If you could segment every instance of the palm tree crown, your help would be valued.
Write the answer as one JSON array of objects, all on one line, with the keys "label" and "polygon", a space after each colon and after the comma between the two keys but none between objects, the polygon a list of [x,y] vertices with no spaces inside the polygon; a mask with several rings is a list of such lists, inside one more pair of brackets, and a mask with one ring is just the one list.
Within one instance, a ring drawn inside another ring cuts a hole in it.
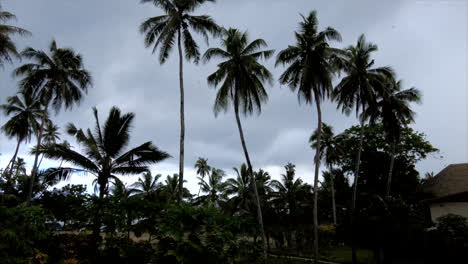
[{"label": "palm tree crown", "polygon": [[4,61],[11,63],[13,58],[20,58],[20,55],[17,49],[16,44],[12,41],[11,36],[13,35],[28,36],[32,34],[30,32],[22,28],[9,25],[4,23],[12,20],[16,20],[16,16],[10,12],[4,11],[0,4],[0,66],[4,66]]},{"label": "palm tree crown", "polygon": [[192,14],[195,10],[207,2],[215,2],[215,0],[142,0],[141,3],[152,3],[163,10],[165,14],[149,18],[142,23],[140,27],[140,32],[146,35],[144,42],[147,47],[153,46],[153,54],[159,48],[159,60],[161,64],[166,61],[175,43],[176,37],[180,38],[183,43],[186,59],[198,62],[200,57],[199,47],[192,35],[193,31],[203,36],[206,42],[208,42],[208,34],[217,35],[220,29],[219,27],[210,16],[204,15],[197,16]]},{"label": "palm tree crown", "polygon": [[257,39],[249,43],[247,33],[231,28],[223,32],[222,48],[211,48],[207,50],[203,57],[205,62],[217,57],[225,60],[218,64],[218,70],[208,77],[208,83],[216,87],[222,83],[219,89],[215,100],[214,109],[215,114],[219,113],[222,109],[226,111],[232,102],[237,112],[239,107],[244,114],[251,114],[256,110],[261,112],[261,104],[267,101],[268,96],[263,84],[265,81],[272,82],[272,76],[266,67],[257,61],[262,58],[267,59],[273,54],[274,50],[258,50],[268,45],[263,39]]},{"label": "palm tree crown", "polygon": [[[94,130],[89,129],[85,130],[79,129],[73,124],[69,124],[67,128],[67,133],[75,138],[82,147],[85,154],[81,154],[61,144],[44,145],[41,151],[47,158],[56,159],[62,159],[75,165],[79,169],[97,176],[97,182],[100,187],[100,197],[107,193],[109,180],[117,177],[117,175],[133,175],[148,171],[148,165],[156,163],[171,157],[165,152],[161,151],[155,146],[151,142],[147,142],[133,149],[124,152],[124,148],[128,145],[130,137],[130,128],[133,122],[134,117],[133,113],[122,114],[118,108],[114,107],[110,111],[107,119],[102,128],[99,122],[98,111],[94,107],[95,126]],[[70,168],[63,168],[63,170],[70,170]]]}]

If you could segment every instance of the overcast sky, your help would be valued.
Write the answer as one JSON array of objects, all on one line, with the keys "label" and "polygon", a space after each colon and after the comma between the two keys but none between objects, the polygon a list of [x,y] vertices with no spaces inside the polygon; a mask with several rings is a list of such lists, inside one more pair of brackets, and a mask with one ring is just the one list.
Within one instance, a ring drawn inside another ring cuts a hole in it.
[{"label": "overcast sky", "polygon": [[[361,1],[329,0],[318,1],[304,0],[218,0],[216,4],[208,3],[195,14],[210,14],[220,25],[248,30],[251,39],[264,38],[271,49],[278,51],[293,43],[300,16],[316,8],[321,28],[331,25],[342,34],[343,41],[333,45],[341,48],[354,43],[362,32],[380,48],[375,55],[376,64],[393,66],[406,88],[415,86],[423,92],[423,104],[414,106],[417,116],[414,128],[426,134],[429,141],[440,150],[439,154],[430,157],[417,165],[421,175],[432,170],[436,173],[449,164],[467,162],[468,139],[467,92],[467,20],[468,10],[466,1],[446,0]],[[55,39],[60,47],[70,47],[83,55],[85,66],[93,75],[94,85],[78,107],[53,117],[54,121],[62,128],[70,121],[83,128],[91,127],[93,121],[91,107],[97,106],[102,120],[106,117],[110,107],[114,105],[136,114],[131,142],[134,146],[150,140],[174,157],[153,167],[153,173],[171,174],[178,172],[179,126],[179,103],[177,54],[173,52],[168,62],[161,66],[149,48],[145,49],[138,27],[145,18],[163,14],[160,10],[149,4],[142,5],[136,0],[2,0],[2,7],[18,16],[16,24],[33,32],[32,37],[16,39],[20,50],[27,46],[46,50],[51,40]],[[308,182],[312,179],[313,152],[306,141],[316,126],[316,112],[312,106],[298,103],[296,94],[276,82],[269,88],[269,101],[260,115],[244,119],[244,131],[254,167],[267,169],[277,179],[287,161],[297,164],[298,175]],[[240,165],[244,160],[233,112],[221,114],[215,119],[212,109],[215,91],[206,84],[206,76],[215,70],[216,62],[205,65],[185,64],[186,108],[186,176],[191,191],[197,190],[193,165],[198,157],[207,157],[210,165],[224,169],[232,176],[232,167]],[[331,124],[337,133],[358,123],[353,117],[345,117],[328,101],[323,108],[324,122]],[[18,81],[11,76],[11,72],[19,63],[0,69],[0,103],[5,102],[7,96],[15,95]],[[9,141],[2,135],[0,139],[0,164],[3,168],[14,152],[15,142]],[[274,68],[274,58],[265,63],[277,79],[284,68]],[[90,184],[92,177],[76,176],[71,182]],[[32,157],[27,157],[28,147],[22,146],[20,153],[32,167]],[[45,161],[42,167],[53,166],[55,162]],[[211,40],[210,45],[217,46],[220,40]],[[5,117],[1,115],[0,124],[5,123]],[[206,48],[204,43],[200,41],[203,52]],[[127,178],[128,183],[136,178]]]}]

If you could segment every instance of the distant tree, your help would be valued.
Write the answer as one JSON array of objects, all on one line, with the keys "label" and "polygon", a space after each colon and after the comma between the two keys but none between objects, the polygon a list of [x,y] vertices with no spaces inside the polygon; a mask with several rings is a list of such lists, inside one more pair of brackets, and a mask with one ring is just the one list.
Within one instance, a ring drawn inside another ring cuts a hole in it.
[{"label": "distant tree", "polygon": [[215,0],[141,0],[142,3],[152,3],[163,11],[164,15],[149,18],[142,23],[140,27],[140,32],[145,35],[145,45],[148,47],[153,46],[153,54],[159,47],[159,60],[160,64],[165,63],[177,40],[179,57],[179,71],[180,93],[180,127],[181,125],[180,140],[179,173],[179,194],[178,201],[181,203],[182,199],[184,176],[184,151],[185,129],[184,104],[183,59],[183,54],[185,51],[185,58],[189,61],[193,60],[197,64],[200,57],[199,47],[192,35],[193,31],[203,36],[208,45],[208,34],[215,35],[219,34],[220,28],[209,15],[193,15],[193,12],[207,2],[215,2]]},{"label": "distant tree", "polygon": [[[20,85],[21,89],[26,93],[36,93],[43,106],[43,113],[38,132],[36,149],[41,146],[45,127],[48,117],[48,110],[51,105],[57,113],[63,107],[66,109],[72,108],[73,104],[80,102],[83,95],[92,84],[90,73],[84,68],[82,58],[80,54],[76,54],[72,49],[66,48],[58,48],[54,39],[49,46],[49,54],[43,51],[37,50],[30,47],[26,48],[21,54],[22,57],[34,61],[31,63],[26,63],[14,70],[14,74],[22,78]],[[32,189],[38,168],[38,162],[39,152],[36,152],[31,175],[31,182],[27,200],[29,204],[32,197]]]},{"label": "distant tree", "polygon": [[8,11],[4,11],[0,4],[0,66],[3,67],[5,62],[12,63],[12,58],[19,58],[21,57],[17,49],[16,44],[12,41],[11,36],[15,35],[26,36],[32,35],[30,32],[22,28],[9,25],[4,23],[12,20],[16,20],[16,16]]},{"label": "distant tree", "polygon": [[93,108],[95,123],[94,129],[78,129],[75,125],[70,123],[67,128],[67,133],[75,138],[83,149],[85,154],[81,154],[73,150],[62,144],[56,144],[42,145],[40,152],[44,154],[46,158],[57,159],[61,159],[76,166],[76,168],[59,168],[58,171],[65,173],[81,172],[90,173],[96,176],[99,187],[99,203],[97,207],[95,225],[93,232],[96,239],[98,237],[100,228],[100,219],[99,214],[101,201],[108,192],[109,180],[113,179],[117,179],[117,175],[136,175],[148,171],[148,165],[162,161],[170,157],[166,152],[160,150],[149,141],[137,147],[124,152],[124,148],[128,145],[130,137],[130,129],[132,125],[134,117],[133,113],[122,114],[118,107],[114,107],[110,110],[108,118],[102,127],[99,121],[97,108]]},{"label": "distant tree", "polygon": [[286,84],[290,87],[292,91],[298,91],[298,98],[304,100],[309,104],[315,103],[318,119],[317,130],[318,132],[316,154],[314,159],[315,163],[314,190],[314,257],[315,263],[318,263],[318,194],[321,143],[322,119],[321,101],[329,96],[330,92],[333,87],[332,80],[336,70],[332,62],[331,58],[336,53],[336,49],[330,48],[329,41],[341,41],[341,35],[334,28],[328,27],[322,31],[318,31],[318,21],[315,9],[306,17],[302,16],[303,21],[299,25],[299,31],[295,33],[296,43],[281,51],[277,56],[276,65],[289,65],[279,79],[282,84]]},{"label": "distant tree", "polygon": [[211,168],[211,172],[208,176],[207,182],[199,176],[198,178],[200,182],[199,184],[201,187],[201,191],[207,195],[198,196],[198,200],[203,203],[208,203],[216,206],[221,208],[221,203],[225,202],[227,198],[226,191],[227,183],[222,180],[226,175],[224,171],[220,169],[215,168]]},{"label": "distant tree", "polygon": [[232,197],[227,201],[233,211],[237,212],[242,215],[247,214],[251,212],[255,205],[255,198],[251,195],[253,186],[251,180],[246,164],[245,163],[239,168],[232,168],[236,173],[236,178],[229,178],[226,182],[226,194]]},{"label": "distant tree", "polygon": [[402,128],[413,122],[415,114],[410,105],[411,102],[419,103],[421,100],[421,94],[419,90],[413,87],[408,89],[402,90],[402,81],[397,81],[392,78],[388,80],[389,91],[377,102],[377,107],[376,111],[370,111],[370,113],[364,112],[364,115],[369,116],[371,122],[378,121],[382,122],[384,128],[387,136],[391,144],[389,173],[387,178],[386,197],[390,197],[391,184],[396,150],[401,134]]},{"label": "distant tree", "polygon": [[[205,177],[205,176],[209,175],[211,168],[208,164],[207,159],[199,157],[195,164],[195,168],[197,169],[196,173],[200,176],[203,181]],[[200,186],[197,197],[198,196],[200,195],[201,187],[202,186]]]},{"label": "distant tree", "polygon": [[13,156],[3,173],[6,177],[7,190],[9,187],[12,174],[15,163],[21,143],[25,142],[26,143],[30,141],[31,137],[35,132],[39,126],[38,120],[40,119],[42,114],[40,102],[34,93],[30,93],[20,92],[18,95],[9,97],[7,99],[7,103],[0,106],[0,108],[6,116],[12,116],[1,128],[5,135],[10,138],[15,138],[17,142],[16,148]]},{"label": "distant tree", "polygon": [[[163,185],[161,190],[161,194],[166,202],[169,203],[177,202],[178,200],[180,188],[179,190],[179,178],[178,174],[173,174],[173,176],[168,175]],[[188,189],[184,187],[183,190],[182,197],[185,198],[191,198],[191,195]],[[184,182],[186,182],[185,179]]]},{"label": "distant tree", "polygon": [[[244,153],[249,172],[252,178],[252,182],[256,182],[255,177],[246,144],[240,119],[240,111],[245,115],[251,115],[254,111],[261,112],[261,105],[266,102],[268,97],[264,86],[264,82],[271,82],[272,78],[271,74],[265,66],[259,63],[259,59],[267,59],[273,54],[274,50],[259,50],[267,45],[263,39],[257,39],[249,43],[247,32],[242,32],[236,29],[231,28],[223,31],[222,48],[210,48],[204,53],[203,60],[206,62],[214,58],[219,58],[225,60],[218,64],[218,69],[212,74],[208,76],[208,83],[215,87],[220,86],[216,96],[214,107],[215,116],[222,110],[227,111],[230,105],[233,104],[237,124]],[[258,191],[255,185],[254,191],[256,199],[258,210],[257,216],[263,241],[263,258],[266,259],[267,255],[267,243],[263,225],[263,219]]]},{"label": "distant tree", "polygon": [[[335,88],[333,92],[333,97],[337,102],[339,107],[346,113],[350,113],[355,107],[356,115],[357,116],[364,111],[376,111],[376,106],[377,98],[383,95],[387,89],[385,79],[393,77],[393,70],[389,67],[372,68],[375,60],[371,60],[371,53],[377,51],[377,45],[367,42],[364,35],[361,35],[358,40],[356,46],[349,46],[336,58],[335,63],[347,74]],[[363,135],[358,143],[359,147],[356,153],[351,213],[352,225],[354,224],[355,213],[357,192],[357,185],[359,178],[359,172]],[[357,264],[356,246],[354,242],[356,234],[352,234],[352,260],[353,264]],[[365,116],[361,115],[360,118],[361,129],[364,130]]]},{"label": "distant tree", "polygon": [[143,173],[143,178],[139,177],[137,181],[133,184],[130,186],[134,188],[134,192],[140,194],[147,196],[151,195],[155,193],[161,188],[161,184],[157,182],[161,177],[163,175],[159,174],[153,176],[151,172],[149,171]]}]

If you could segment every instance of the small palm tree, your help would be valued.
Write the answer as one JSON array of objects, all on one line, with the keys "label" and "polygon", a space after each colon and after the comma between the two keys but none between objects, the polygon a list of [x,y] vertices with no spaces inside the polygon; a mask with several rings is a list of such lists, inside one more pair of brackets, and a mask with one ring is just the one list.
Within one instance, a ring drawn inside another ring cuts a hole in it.
[{"label": "small palm tree", "polygon": [[141,194],[148,195],[155,193],[159,188],[160,190],[161,184],[157,181],[161,178],[162,174],[158,174],[153,177],[151,172],[149,171],[144,173],[143,174],[143,178],[139,177],[137,182],[136,182],[131,186],[136,190],[133,192]]},{"label": "small palm tree", "polygon": [[[336,226],[337,222],[336,211],[335,192],[334,181],[333,166],[339,159],[343,153],[342,149],[338,143],[339,139],[334,135],[333,128],[323,122],[322,129],[321,154],[322,158],[329,169],[330,175],[331,187],[332,207],[333,221]],[[310,138],[308,142],[312,143],[312,148],[316,148],[317,146],[318,131],[315,131]]]},{"label": "small palm tree", "polygon": [[[247,32],[241,32],[236,29],[231,28],[223,32],[222,48],[211,48],[207,50],[202,59],[206,62],[216,57],[225,60],[218,65],[218,70],[208,77],[208,83],[215,87],[220,86],[216,96],[214,107],[215,116],[222,110],[226,111],[231,103],[233,105],[241,142],[244,152],[249,172],[252,178],[252,182],[256,182],[246,144],[240,119],[240,111],[245,115],[249,115],[256,111],[261,112],[261,105],[266,102],[268,97],[264,86],[264,82],[271,82],[272,76],[266,67],[258,62],[259,59],[268,59],[273,54],[274,50],[259,50],[267,45],[263,39],[257,39],[249,43]],[[255,186],[254,191],[257,203],[258,219],[261,231],[263,243],[263,256],[266,260],[267,248],[267,243],[263,225],[261,206],[257,188]]]},{"label": "small palm tree", "polygon": [[[163,197],[164,197],[166,202],[177,202],[179,198],[179,178],[178,174],[173,174],[173,176],[168,175],[164,183],[161,188],[161,193]],[[190,194],[189,190],[184,187],[183,189],[182,198],[191,198],[191,194]],[[183,181],[186,182],[186,180]]]},{"label": "small palm tree", "polygon": [[[367,42],[364,35],[361,35],[358,40],[356,46],[348,46],[342,53],[337,56],[335,61],[346,74],[346,75],[335,88],[333,92],[333,98],[337,101],[338,105],[345,113],[349,114],[354,108],[357,116],[360,116],[360,120],[361,130],[354,174],[353,192],[351,208],[351,213],[352,225],[354,224],[357,192],[361,154],[364,134],[365,116],[360,114],[364,111],[370,112],[376,110],[377,98],[385,93],[387,88],[386,83],[387,78],[393,78],[393,70],[389,67],[384,67],[372,68],[375,62],[371,58],[371,54],[378,50],[377,45]],[[355,241],[355,236],[353,233],[352,238],[352,258],[353,264],[357,263],[357,259]]]},{"label": "small palm tree", "polygon": [[40,102],[34,93],[30,94],[21,91],[18,95],[7,98],[7,103],[0,106],[6,116],[12,116],[1,128],[7,137],[12,138],[16,138],[17,142],[16,148],[13,156],[10,162],[4,170],[4,173],[7,178],[7,189],[9,185],[10,180],[17,156],[21,143],[30,141],[31,137],[35,132],[39,126],[38,121],[41,117],[42,114]]},{"label": "small palm tree", "polygon": [[[209,175],[211,168],[208,164],[207,159],[199,157],[195,164],[195,168],[197,169],[196,173],[200,176],[202,180],[206,177],[205,176]],[[200,185],[199,191],[197,196],[199,196],[200,195],[201,187]]]},{"label": "small palm tree", "polygon": [[389,91],[380,98],[376,105],[376,112],[369,109],[362,114],[369,118],[371,122],[378,120],[382,122],[384,129],[391,144],[389,174],[387,179],[386,194],[387,199],[390,195],[392,177],[397,143],[400,138],[402,128],[407,126],[409,123],[414,122],[414,118],[415,114],[410,107],[410,103],[415,102],[420,104],[421,98],[421,94],[419,90],[413,87],[408,89],[402,90],[402,81],[396,81],[392,78],[388,80]]},{"label": "small palm tree", "polygon": [[[317,130],[319,131],[317,139],[317,145],[321,146],[322,117],[321,102],[324,98],[328,97],[332,88],[332,82],[333,76],[336,71],[331,59],[338,51],[330,47],[329,41],[341,41],[341,35],[334,29],[329,27],[322,31],[318,31],[318,21],[316,11],[312,11],[307,17],[302,16],[303,20],[299,25],[299,31],[295,33],[296,39],[296,44],[283,50],[278,54],[276,64],[288,65],[287,69],[283,73],[280,78],[280,83],[289,85],[292,91],[298,91],[298,96],[299,100],[303,99],[310,104],[315,103],[318,119]],[[318,260],[318,191],[320,160],[320,147],[318,147],[314,158],[315,164],[314,189],[314,236],[315,264]]]},{"label": "small palm tree", "polygon": [[234,167],[233,169],[236,173],[236,178],[229,178],[226,182],[226,195],[232,195],[228,202],[231,206],[233,210],[237,211],[241,214],[249,213],[255,204],[254,199],[251,194],[253,186],[251,180],[246,164],[244,162],[239,169]]},{"label": "small palm tree", "polygon": [[193,15],[193,12],[207,2],[215,2],[215,0],[141,0],[142,3],[152,3],[163,11],[164,15],[149,18],[140,25],[140,32],[146,35],[144,42],[147,47],[153,46],[153,54],[159,47],[159,62],[162,64],[166,61],[176,41],[179,55],[179,73],[180,95],[180,145],[179,168],[179,194],[178,201],[181,203],[182,199],[184,176],[184,151],[185,129],[184,102],[183,56],[185,51],[185,59],[198,63],[200,56],[199,47],[192,35],[193,31],[203,36],[208,44],[208,34],[217,35],[219,32],[219,27],[212,18],[206,15]]},{"label": "small palm tree", "polygon": [[[60,136],[59,127],[52,122],[53,121],[49,119],[46,123],[44,130],[43,137],[43,143],[46,144],[53,144],[58,143],[56,142],[60,140]],[[43,154],[40,159],[38,164],[38,168],[40,168],[40,166],[44,157]],[[35,148],[33,148],[33,152],[35,155]]]},{"label": "small palm tree", "polygon": [[[51,105],[57,113],[63,107],[66,109],[72,108],[73,104],[80,102],[83,95],[91,85],[91,77],[88,71],[84,69],[81,55],[75,53],[72,49],[64,48],[58,48],[56,42],[52,41],[49,48],[50,53],[34,49],[30,47],[26,48],[21,54],[22,57],[32,60],[33,62],[25,64],[17,68],[13,73],[17,76],[22,77],[20,84],[22,90],[26,93],[36,93],[44,106],[42,118],[38,133],[37,142],[37,149],[41,146],[45,127],[48,117],[48,110]],[[31,175],[31,182],[27,201],[30,202],[32,195],[32,187],[37,173],[39,152],[36,152]]]},{"label": "small palm tree", "polygon": [[200,196],[199,199],[202,203],[207,201],[211,204],[219,207],[220,203],[224,202],[227,198],[226,190],[227,184],[226,182],[223,182],[223,179],[226,175],[224,171],[216,168],[212,168],[207,181],[205,181],[202,177],[198,177],[199,181],[200,181],[199,185],[201,186],[201,191],[207,195]]},{"label": "small palm tree", "polygon": [[4,11],[0,4],[0,66],[3,66],[5,61],[11,63],[13,58],[19,58],[21,57],[17,49],[16,44],[12,41],[11,36],[13,35],[28,36],[32,34],[30,32],[22,28],[4,24],[12,20],[16,20],[16,16],[10,12]]},{"label": "small palm tree", "polygon": [[73,124],[69,124],[67,128],[67,133],[74,137],[84,150],[84,154],[75,151],[62,144],[56,144],[42,145],[39,152],[44,154],[46,158],[61,160],[71,163],[77,168],[60,168],[59,171],[68,172],[80,171],[95,175],[99,186],[99,203],[97,207],[94,234],[95,238],[98,236],[100,228],[100,221],[99,212],[101,208],[101,202],[104,196],[108,193],[109,181],[112,179],[118,179],[116,175],[134,175],[148,171],[148,165],[162,161],[170,157],[166,152],[160,150],[149,141],[137,147],[124,152],[124,148],[128,145],[130,137],[130,129],[132,125],[134,117],[133,113],[122,114],[118,107],[114,107],[110,110],[108,118],[102,127],[98,117],[98,110],[93,108],[95,122],[95,126],[93,130],[89,129],[85,130],[79,129]]}]

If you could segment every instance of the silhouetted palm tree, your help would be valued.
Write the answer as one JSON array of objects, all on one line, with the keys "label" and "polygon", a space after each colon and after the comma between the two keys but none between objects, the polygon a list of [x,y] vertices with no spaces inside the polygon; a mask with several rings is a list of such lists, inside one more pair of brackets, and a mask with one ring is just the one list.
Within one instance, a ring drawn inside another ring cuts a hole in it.
[{"label": "silhouetted palm tree", "polygon": [[174,46],[176,40],[179,54],[179,72],[180,94],[180,128],[181,126],[180,139],[179,174],[179,186],[180,190],[178,199],[180,203],[182,199],[184,176],[184,146],[185,134],[184,99],[183,62],[183,54],[185,51],[185,57],[188,61],[192,60],[197,64],[200,57],[199,47],[192,36],[193,31],[203,36],[208,44],[208,34],[217,35],[219,32],[219,27],[212,18],[206,15],[193,15],[193,12],[207,2],[215,2],[215,0],[186,0],[182,1],[176,0],[141,0],[142,3],[152,3],[163,11],[164,15],[149,18],[140,25],[140,32],[146,35],[144,42],[147,47],[153,46],[153,54],[159,48],[159,60],[162,65],[165,62]]},{"label": "silhouetted palm tree", "polygon": [[[356,46],[349,46],[338,56],[336,62],[346,75],[335,88],[333,92],[333,98],[338,102],[338,107],[348,114],[355,108],[356,115],[360,120],[361,130],[354,175],[353,192],[351,210],[352,225],[354,224],[358,181],[361,155],[363,140],[365,120],[365,115],[358,116],[364,111],[376,111],[377,98],[385,93],[386,87],[385,83],[387,78],[393,77],[393,70],[389,67],[384,67],[372,68],[375,62],[371,58],[371,53],[377,51],[377,45],[367,42],[364,35],[361,35],[358,40]],[[354,264],[357,262],[355,239],[355,233],[352,236],[352,259]],[[353,225],[352,230],[355,230]]]},{"label": "silhouetted palm tree", "polygon": [[[50,45],[48,55],[45,51],[36,50],[30,47],[26,48],[21,54],[22,57],[32,60],[34,62],[25,64],[17,68],[13,73],[17,76],[23,77],[20,82],[21,88],[26,93],[36,92],[44,106],[42,118],[38,133],[37,148],[42,144],[44,130],[48,116],[48,109],[51,104],[57,113],[63,107],[67,109],[80,102],[83,95],[91,85],[91,77],[88,71],[84,69],[81,55],[75,53],[72,49],[64,48],[58,48],[56,42],[53,40]],[[27,199],[28,203],[31,200],[33,183],[38,169],[38,161],[39,153],[36,153],[33,166],[31,173],[31,179],[30,190]]]},{"label": "silhouetted palm tree", "polygon": [[200,177],[198,177],[199,181],[200,181],[199,185],[201,186],[201,191],[206,194],[199,197],[200,202],[208,202],[211,204],[219,207],[220,203],[224,202],[227,198],[226,190],[227,184],[226,182],[223,182],[223,179],[226,175],[224,171],[216,168],[211,168],[211,172],[208,176],[208,180],[206,181]]},{"label": "silhouetted palm tree", "polygon": [[[321,101],[329,96],[332,86],[332,82],[333,76],[336,70],[330,58],[336,54],[337,50],[330,47],[329,41],[341,41],[341,35],[334,29],[329,27],[322,31],[318,31],[318,21],[315,9],[306,17],[302,16],[303,20],[299,25],[299,31],[295,33],[296,40],[296,44],[287,48],[279,53],[277,57],[276,65],[282,64],[288,66],[284,73],[280,76],[280,83],[289,85],[292,91],[298,91],[298,96],[299,100],[303,99],[310,104],[315,103],[317,110],[318,121],[317,130],[319,131],[317,139],[317,146],[321,145],[321,132],[322,122]],[[317,212],[319,171],[320,165],[320,147],[316,148],[315,163],[314,190],[314,235],[315,263],[318,263],[318,214]]]},{"label": "silhouetted palm tree", "polygon": [[255,197],[252,197],[251,193],[253,188],[251,178],[248,171],[246,164],[245,163],[241,165],[240,169],[234,167],[233,169],[236,173],[236,178],[229,178],[226,182],[226,195],[232,195],[228,202],[233,210],[237,211],[241,214],[249,213],[255,204]]},{"label": "silhouetted palm tree", "polygon": [[12,41],[11,36],[13,35],[28,36],[32,34],[30,32],[22,28],[4,24],[12,20],[16,20],[16,16],[10,12],[4,11],[0,4],[0,66],[3,66],[5,61],[11,63],[12,61],[12,57],[19,58],[21,57],[16,47],[16,44]]},{"label": "silhouetted palm tree", "polygon": [[[60,136],[59,127],[52,122],[53,121],[49,119],[46,123],[44,130],[43,137],[43,143],[46,144],[53,144],[57,143],[58,140],[60,140]],[[38,164],[38,168],[40,168],[40,166],[44,157],[43,154],[40,159]],[[34,152],[35,148],[33,148],[33,153],[36,153]]]},{"label": "silhouetted palm tree", "polygon": [[[249,43],[247,33],[231,28],[223,32],[222,48],[211,48],[207,50],[203,57],[205,63],[215,57],[225,60],[218,64],[218,70],[208,77],[208,83],[215,87],[220,86],[216,96],[214,107],[215,116],[222,110],[226,111],[231,103],[233,105],[241,142],[244,151],[249,173],[255,183],[255,177],[245,141],[240,118],[240,111],[245,115],[252,114],[255,110],[260,114],[262,103],[266,102],[268,97],[264,86],[264,82],[271,82],[272,76],[266,67],[258,62],[259,59],[267,59],[273,54],[273,50],[259,50],[267,45],[263,39],[257,39]],[[266,260],[267,243],[263,223],[260,201],[257,189],[255,185],[254,191],[257,203],[258,216],[263,242],[263,256]]]},{"label": "silhouetted palm tree", "polygon": [[167,153],[160,150],[149,141],[137,147],[124,152],[130,138],[130,129],[132,125],[134,117],[133,113],[122,114],[118,108],[114,107],[110,110],[108,118],[102,127],[99,121],[97,108],[93,108],[95,123],[94,129],[78,129],[75,125],[70,123],[67,128],[67,134],[74,136],[76,140],[84,150],[84,154],[74,151],[62,144],[56,144],[42,145],[39,151],[45,155],[45,157],[58,160],[61,159],[76,166],[76,168],[59,168],[65,173],[71,173],[75,171],[82,171],[92,174],[97,177],[97,183],[99,186],[99,203],[96,212],[96,223],[94,231],[95,238],[99,234],[100,224],[99,212],[101,207],[101,202],[104,195],[108,193],[109,180],[113,179],[117,179],[117,175],[135,175],[148,171],[148,165],[154,164],[170,157]]},{"label": "silhouetted palm tree", "polygon": [[386,193],[387,199],[390,195],[391,185],[397,142],[399,141],[401,134],[401,129],[414,121],[415,112],[410,108],[410,103],[413,102],[419,103],[421,100],[421,94],[419,90],[413,87],[408,89],[402,90],[402,81],[397,81],[391,77],[388,81],[389,90],[377,103],[376,111],[363,112],[365,116],[370,118],[371,122],[377,120],[381,121],[388,138],[391,143],[391,147],[389,173],[387,180]]},{"label": "silhouetted palm tree", "polygon": [[[335,197],[334,176],[332,172],[333,166],[339,159],[343,152],[340,146],[337,142],[338,138],[334,136],[333,128],[325,123],[322,124],[321,149],[320,153],[322,157],[330,172],[331,190],[332,203],[332,207],[333,221],[335,225],[337,224],[336,209]],[[318,131],[316,130],[312,135],[309,140],[313,148],[316,148],[317,146]]]},{"label": "silhouetted palm tree", "polygon": [[155,193],[161,186],[161,184],[157,181],[161,178],[162,174],[158,174],[153,177],[151,172],[149,171],[144,173],[142,178],[139,177],[137,181],[131,186],[136,190],[133,192],[148,195]]},{"label": "silhouetted palm tree", "polygon": [[7,103],[0,106],[6,116],[12,116],[1,128],[7,137],[12,138],[16,138],[17,142],[16,148],[13,156],[10,162],[4,170],[4,174],[7,178],[7,190],[9,186],[12,173],[21,143],[30,141],[31,137],[35,132],[39,126],[38,121],[41,117],[42,114],[40,102],[34,93],[28,93],[22,92],[15,96],[8,97]]},{"label": "silhouetted palm tree", "polygon": [[[167,202],[177,202],[178,200],[180,188],[179,190],[179,178],[178,174],[173,174],[173,176],[168,175],[165,181],[165,182],[161,188],[161,193],[164,198]],[[191,198],[191,195],[188,189],[184,187],[183,190],[182,197],[185,198]],[[186,182],[186,180],[183,181]]]},{"label": "silhouetted palm tree", "polygon": [[[203,158],[199,157],[195,164],[195,168],[197,169],[196,173],[200,176],[202,180],[206,177],[205,176],[209,175],[211,168],[208,164],[206,158]],[[201,187],[200,185],[199,191],[197,196],[199,196],[200,195]]]}]

